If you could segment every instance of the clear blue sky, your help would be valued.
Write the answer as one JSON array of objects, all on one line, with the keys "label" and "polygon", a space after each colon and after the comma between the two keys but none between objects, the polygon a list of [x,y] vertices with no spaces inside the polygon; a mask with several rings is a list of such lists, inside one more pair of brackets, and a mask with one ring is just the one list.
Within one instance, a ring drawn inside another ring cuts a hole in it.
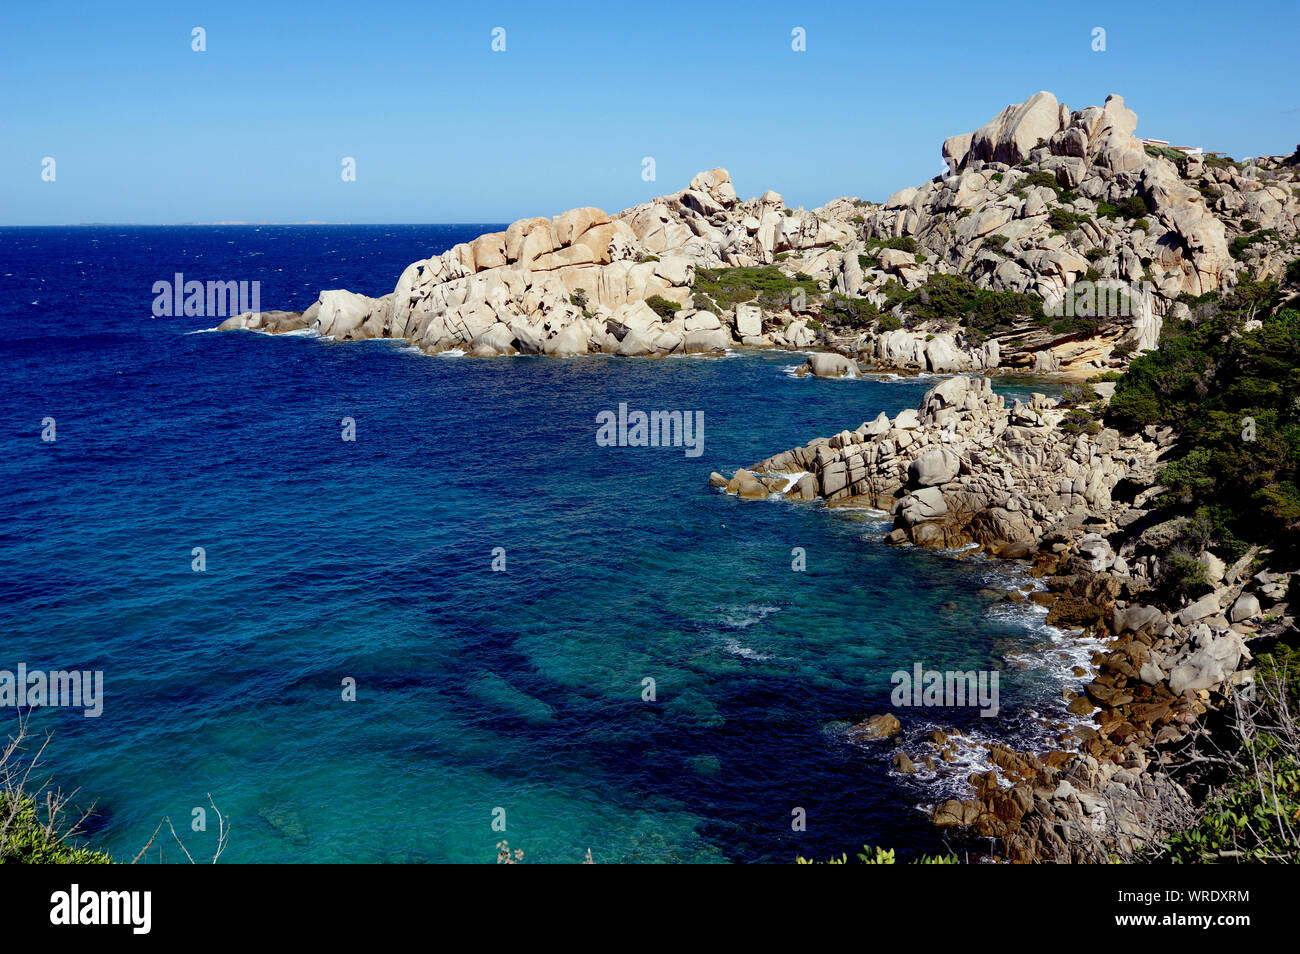
[{"label": "clear blue sky", "polygon": [[[743,197],[774,188],[792,205],[814,206],[842,194],[877,199],[936,174],[943,137],[974,129],[1005,105],[1045,88],[1076,109],[1121,92],[1140,117],[1139,134],[1246,155],[1290,153],[1300,141],[1300,7],[1292,0],[1236,6],[1190,0],[1179,3],[734,3],[310,3],[294,13],[273,2],[39,4],[13,0],[0,7],[0,224],[230,221],[429,222],[502,221],[589,204],[615,210],[682,187],[699,169],[726,166]],[[191,29],[205,28],[207,52],[191,51]],[[657,182],[641,181],[644,156],[656,158]],[[792,28],[805,28],[807,52],[791,51]],[[339,177],[344,156],[356,158],[356,182]],[[491,51],[491,30],[506,29],[506,52]],[[1090,49],[1096,26],[1107,29],[1105,53]],[[56,181],[40,179],[45,156],[56,158]]]}]

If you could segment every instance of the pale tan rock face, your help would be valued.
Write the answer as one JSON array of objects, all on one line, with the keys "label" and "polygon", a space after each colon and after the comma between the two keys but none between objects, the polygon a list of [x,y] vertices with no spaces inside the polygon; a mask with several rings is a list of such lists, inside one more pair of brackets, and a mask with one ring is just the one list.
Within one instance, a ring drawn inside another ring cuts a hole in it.
[{"label": "pale tan rock face", "polygon": [[[523,220],[410,265],[380,304],[364,307],[338,299],[318,302],[312,316],[237,316],[224,325],[278,331],[323,324],[351,337],[381,335],[408,339],[430,351],[476,346],[478,354],[504,342],[499,329],[483,337],[495,322],[514,330],[509,349],[573,354],[581,337],[590,350],[620,350],[625,336],[608,330],[617,309],[657,296],[680,305],[688,322],[694,306],[714,307],[692,293],[698,269],[778,265],[788,277],[801,272],[841,295],[885,306],[888,281],[916,291],[936,274],[961,274],[982,288],[1033,293],[1059,303],[1085,275],[1123,284],[1151,283],[1151,313],[1133,323],[1130,344],[1150,345],[1158,335],[1161,317],[1181,294],[1223,290],[1247,264],[1263,275],[1279,275],[1291,257],[1285,253],[1300,228],[1299,180],[1276,162],[1269,181],[1254,181],[1240,169],[1190,156],[1177,162],[1147,154],[1136,134],[1138,118],[1119,95],[1072,113],[1045,91],[1005,108],[976,131],[947,138],[942,145],[951,171],[892,194],[883,205],[841,197],[815,210],[791,209],[775,190],[741,201],[726,169],[701,171],[685,188],[612,215],[590,206]],[[946,317],[927,328],[869,332],[841,346],[871,361],[921,370],[980,370],[1004,364],[1035,366],[1034,353],[1052,345],[1038,366],[1075,370],[1106,365],[1123,329],[1077,343],[1054,341],[1050,332],[982,343]],[[826,334],[809,321],[819,308],[768,303],[768,313],[732,308],[680,328],[659,318],[643,329],[651,354],[678,350],[689,334],[721,332],[691,339],[694,346],[734,343],[816,348]],[[1277,240],[1249,248],[1240,263],[1227,252],[1244,216],[1277,235]],[[1117,204],[1137,196],[1149,206],[1143,221],[1103,213],[1102,203]],[[917,243],[914,251],[871,242],[901,237]],[[546,344],[575,322],[585,323],[558,345]]]},{"label": "pale tan rock face", "polygon": [[602,210],[594,207],[585,207],[570,210],[555,217],[552,221],[552,233],[554,240],[559,247],[573,244],[576,240],[590,229],[610,222],[610,216]]},{"label": "pale tan rock face", "polygon": [[1025,160],[1040,140],[1047,141],[1061,129],[1061,106],[1050,92],[1040,91],[1021,104],[1008,106],[992,120],[973,133],[967,159],[974,158],[1014,165]]},{"label": "pale tan rock face", "polygon": [[986,545],[1035,540],[1046,526],[1074,515],[1108,513],[1114,505],[1110,492],[1124,476],[1154,479],[1161,446],[1141,436],[1123,436],[1109,429],[1093,436],[1065,434],[1058,426],[1066,410],[1040,394],[1011,406],[992,391],[988,379],[956,376],[943,381],[924,396],[918,409],[906,409],[891,420],[882,414],[873,421],[770,457],[746,472],[761,475],[811,473],[810,494],[800,498],[822,497],[832,504],[841,500],[860,501],[894,512],[896,527],[917,544],[948,546],[975,540]]},{"label": "pale tan rock face", "polygon": [[476,271],[506,265],[505,245],[506,232],[497,232],[481,236],[471,244]]},{"label": "pale tan rock face", "polygon": [[319,310],[314,326],[322,335],[344,339],[372,338],[381,336],[388,303],[385,299],[374,299],[344,290],[322,291],[318,301]]},{"label": "pale tan rock face", "polygon": [[950,171],[954,171],[964,163],[970,151],[974,134],[968,133],[949,137],[944,142],[941,151],[943,158],[949,162]]}]

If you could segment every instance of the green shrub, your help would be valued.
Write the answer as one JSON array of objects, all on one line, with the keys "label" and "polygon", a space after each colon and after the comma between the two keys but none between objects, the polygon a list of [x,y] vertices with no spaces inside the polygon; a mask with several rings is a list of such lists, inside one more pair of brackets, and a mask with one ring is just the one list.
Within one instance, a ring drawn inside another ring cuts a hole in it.
[{"label": "green shrub", "polygon": [[1025,177],[1017,182],[1013,194],[1024,199],[1028,193],[1028,189],[1032,187],[1045,187],[1053,190],[1058,201],[1068,204],[1078,197],[1075,193],[1061,186],[1053,173],[1039,170],[1030,173]]},{"label": "green shrub", "polygon": [[[860,864],[897,864],[895,851],[864,845],[862,851],[855,856]],[[922,855],[911,863],[916,864],[959,864],[958,858],[954,855],[934,856]],[[825,864],[848,864],[848,858],[847,853],[843,853],[839,858],[831,858]],[[823,863],[797,856],[796,864],[818,864]]]},{"label": "green shrub", "polygon": [[1102,426],[1087,408],[1075,408],[1070,410],[1060,422],[1057,428],[1064,433],[1073,435],[1081,433],[1096,434],[1101,431]]},{"label": "green shrub", "polygon": [[1285,282],[1289,285],[1300,285],[1300,257],[1288,263],[1285,272]]},{"label": "green shrub", "polygon": [[1092,221],[1091,217],[1085,213],[1079,213],[1069,209],[1058,207],[1049,211],[1048,222],[1053,231],[1064,233],[1072,231],[1080,227],[1085,223]]},{"label": "green shrub", "polygon": [[[1279,306],[1278,282],[1245,276],[1226,297],[1200,306],[1208,313],[1185,323],[1167,322],[1159,349],[1136,357],[1118,383],[1107,412],[1107,423],[1125,430],[1151,425],[1171,428],[1181,437],[1158,477],[1173,502],[1187,511],[1213,515],[1221,537],[1290,548],[1296,546],[1295,528],[1300,527],[1300,367],[1300,311]],[[1245,332],[1242,324],[1251,316],[1262,320],[1261,327]]]},{"label": "green shrub", "polygon": [[918,246],[915,238],[908,236],[901,236],[884,239],[874,238],[866,241],[865,247],[868,251],[889,248],[911,253],[918,252]]},{"label": "green shrub", "polygon": [[820,315],[828,324],[853,327],[865,327],[879,315],[879,308],[869,299],[848,297],[833,293],[820,306]]},{"label": "green shrub", "polygon": [[1141,220],[1152,211],[1150,204],[1144,197],[1135,194],[1121,199],[1116,205],[1105,202],[1098,202],[1098,215],[1103,218],[1116,219],[1121,218],[1133,220]]},{"label": "green shrub", "polygon": [[37,802],[29,797],[21,797],[15,806],[4,793],[0,793],[0,818],[13,817],[4,834],[0,863],[35,864],[109,864],[113,861],[109,855],[72,844],[57,837],[42,823]]},{"label": "green shrub", "polygon": [[821,294],[821,288],[812,279],[791,279],[774,266],[701,269],[696,270],[692,292],[697,302],[716,313],[733,309],[737,304],[751,303],[770,310],[780,310],[788,307],[792,291],[802,288],[809,299]]},{"label": "green shrub", "polygon": [[1005,331],[1042,318],[1042,299],[1034,294],[982,289],[963,276],[944,274],[931,274],[920,288],[909,290],[893,279],[884,286],[887,310],[899,304],[919,320],[956,321],[971,329],[987,334]]},{"label": "green shrub", "polygon": [[1098,395],[1091,385],[1086,382],[1081,384],[1077,383],[1066,384],[1062,391],[1061,400],[1063,404],[1073,406],[1089,404],[1097,400]]},{"label": "green shrub", "polygon": [[674,316],[676,312],[682,308],[681,304],[666,299],[659,295],[654,295],[644,300],[646,304],[663,320],[671,320]]},{"label": "green shrub", "polygon": [[[1166,844],[1168,859],[1176,863],[1271,862],[1297,863],[1300,857],[1289,826],[1300,814],[1300,765],[1295,758],[1286,757],[1273,763],[1272,770],[1267,776],[1240,775],[1215,796],[1196,825],[1171,837]],[[1271,736],[1264,736],[1247,746],[1247,751],[1275,747],[1278,741]]]},{"label": "green shrub", "polygon": [[[1121,359],[1129,358],[1136,350],[1136,343],[1130,338],[1123,338],[1112,347],[1112,355]],[[1116,374],[1116,377],[1108,380],[1119,380],[1119,375],[1115,372],[1106,372]]]},{"label": "green shrub", "polygon": [[1165,147],[1150,145],[1143,146],[1147,155],[1154,157],[1163,158],[1176,162],[1184,158],[1184,154],[1170,147]]},{"label": "green shrub", "polygon": [[1229,251],[1234,259],[1241,260],[1246,250],[1253,245],[1265,242],[1276,236],[1276,231],[1272,229],[1256,231],[1252,234],[1239,236],[1230,243]]},{"label": "green shrub", "polygon": [[1212,589],[1204,565],[1190,555],[1174,553],[1168,555],[1163,563],[1161,578],[1158,582],[1158,588],[1164,592],[1173,605],[1198,598]]},{"label": "green shrub", "polygon": [[1018,187],[1023,188],[1042,186],[1058,192],[1061,188],[1054,174],[1046,171],[1039,170],[1031,173],[1018,182]]},{"label": "green shrub", "polygon": [[900,318],[892,314],[886,314],[881,316],[877,323],[876,330],[881,333],[900,329],[904,326]]}]

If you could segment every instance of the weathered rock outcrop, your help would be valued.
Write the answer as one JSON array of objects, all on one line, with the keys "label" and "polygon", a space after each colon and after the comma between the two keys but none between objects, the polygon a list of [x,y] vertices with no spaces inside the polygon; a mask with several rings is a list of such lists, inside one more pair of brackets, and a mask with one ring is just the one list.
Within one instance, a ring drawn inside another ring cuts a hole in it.
[{"label": "weathered rock outcrop", "polygon": [[[858,427],[770,457],[750,469],[757,474],[812,474],[814,495],[835,504],[854,503],[892,512],[895,516],[894,540],[949,546],[975,541],[992,548],[1016,542],[1035,542],[1055,523],[1105,512],[1112,507],[1112,491],[1121,480],[1151,480],[1161,446],[1169,437],[1125,437],[1112,430],[1073,434],[1059,429],[1066,412],[1056,401],[1037,394],[1029,403],[1015,402],[1009,407],[991,389],[989,379],[953,376],[927,392],[919,409],[902,411],[892,420],[882,415]],[[804,496],[796,487],[790,495]]]},{"label": "weathered rock outcrop", "polygon": [[[734,345],[838,350],[877,368],[985,372],[999,367],[1075,371],[1122,366],[1126,355],[1155,346],[1164,315],[1186,316],[1188,306],[1176,299],[1231,288],[1243,266],[1276,277],[1300,251],[1300,167],[1278,157],[1257,158],[1248,166],[1218,158],[1147,149],[1135,135],[1138,118],[1119,96],[1073,112],[1045,91],[1004,109],[978,129],[943,142],[949,173],[892,194],[883,205],[842,197],[814,210],[790,209],[776,191],[741,201],[726,169],[702,171],[683,189],[612,215],[591,206],[521,221],[408,266],[390,294],[376,300],[342,291],[325,292],[308,311],[238,315],[220,326],[274,332],[311,328],[335,338],[403,337],[427,352],[654,355],[719,351]],[[1076,303],[1104,319],[1082,331],[1071,322],[1030,322],[988,335],[966,328],[963,314],[917,319],[907,303],[896,303],[889,289],[920,290],[935,275],[957,275],[986,290],[1036,294],[1051,308],[1073,316]],[[699,269],[770,266],[803,283],[787,302],[753,297],[722,308],[696,292]],[[888,324],[843,324],[835,308],[842,299],[890,312]]]},{"label": "weathered rock outcrop", "polygon": [[[991,554],[1028,560],[1048,589],[1030,594],[1032,601],[1048,607],[1047,623],[1106,639],[1075,691],[1067,693],[1068,709],[1082,724],[1044,726],[1044,750],[1016,751],[1001,742],[988,747],[993,770],[970,776],[970,795],[941,801],[932,808],[933,824],[997,840],[996,855],[1011,861],[1103,862],[1126,856],[1169,835],[1190,810],[1200,748],[1217,744],[1205,724],[1217,713],[1231,713],[1239,691],[1253,685],[1251,640],[1265,627],[1295,630],[1286,601],[1299,574],[1250,573],[1260,552],[1255,547],[1230,563],[1205,550],[1193,554],[1209,582],[1203,595],[1166,611],[1155,604],[1164,563],[1188,538],[1182,520],[1163,520],[1151,507],[1160,455],[1173,444],[1170,432],[1125,436],[1109,429],[1071,434],[1058,427],[1065,413],[1058,402],[1039,396],[1009,405],[991,390],[989,380],[955,376],[930,389],[919,406],[774,456],[743,472],[757,485],[791,499],[877,507],[895,514],[891,542],[947,547],[974,539]],[[893,739],[895,770],[910,773],[953,757],[951,734],[937,731],[916,739],[903,724],[885,733],[868,733],[863,724],[848,734],[851,740],[873,745]]]},{"label": "weathered rock outcrop", "polygon": [[[959,274],[984,289],[1037,294],[1059,315],[1102,316],[1097,327],[1082,333],[1070,323],[1056,331],[1053,322],[998,332],[1001,365],[1056,371],[1123,366],[1126,355],[1155,347],[1164,315],[1187,316],[1179,296],[1229,290],[1247,266],[1259,276],[1280,276],[1287,262],[1300,255],[1300,167],[1281,157],[1259,157],[1248,164],[1146,146],[1134,136],[1138,118],[1119,96],[1109,96],[1104,105],[1071,112],[1048,92],[1008,107],[975,132],[948,138],[943,147],[949,173],[892,194],[882,206],[858,207],[860,240],[847,247],[834,275],[836,292],[886,307],[885,285],[893,280],[908,289],[921,288],[932,275]],[[961,321],[916,323],[904,304],[890,311],[907,329],[878,332],[839,345],[901,368],[927,366],[914,343],[930,334],[952,332]],[[901,241],[914,242],[915,253],[880,246]],[[970,358],[963,370],[987,369]]]}]

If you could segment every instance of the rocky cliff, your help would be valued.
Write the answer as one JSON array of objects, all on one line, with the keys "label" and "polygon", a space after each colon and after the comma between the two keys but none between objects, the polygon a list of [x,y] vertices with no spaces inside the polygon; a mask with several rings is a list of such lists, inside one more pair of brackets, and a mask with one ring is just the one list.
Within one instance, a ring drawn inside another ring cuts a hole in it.
[{"label": "rocky cliff", "polygon": [[[720,350],[735,345],[836,349],[865,365],[942,372],[991,369],[1002,365],[1083,371],[1122,366],[1127,355],[1155,345],[1163,315],[1185,315],[1190,299],[1230,287],[1245,270],[1276,276],[1295,256],[1300,220],[1300,170],[1295,157],[1264,157],[1245,163],[1145,146],[1135,135],[1137,115],[1118,97],[1073,113],[1046,91],[1005,109],[978,130],[944,140],[948,173],[891,195],[883,205],[845,197],[814,210],[789,209],[776,191],[741,201],[725,169],[701,173],[684,189],[613,215],[592,207],[524,220],[408,266],[391,294],[377,299],[329,290],[307,311],[236,315],[221,326],[279,332],[309,327],[336,338],[404,337],[428,352],[657,355]],[[1071,318],[1080,284],[1111,302],[1109,311],[1086,299],[1098,321],[1051,321],[1024,313],[979,329],[933,283],[948,275],[976,290],[1025,296]],[[715,282],[728,283],[729,296],[718,300]]]}]

